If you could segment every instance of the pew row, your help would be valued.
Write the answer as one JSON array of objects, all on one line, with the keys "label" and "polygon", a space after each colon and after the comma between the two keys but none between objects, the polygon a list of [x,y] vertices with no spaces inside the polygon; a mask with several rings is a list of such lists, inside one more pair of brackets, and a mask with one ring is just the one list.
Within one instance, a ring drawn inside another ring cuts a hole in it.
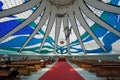
[{"label": "pew row", "polygon": [[[19,72],[19,76],[23,76],[22,75],[26,76],[30,76],[32,72],[38,71],[39,70],[45,67],[45,66],[54,62],[54,60],[46,60],[42,62],[39,60],[20,60],[18,61],[12,61],[12,62],[8,64],[2,63],[0,63],[0,67],[4,66],[2,65],[7,65],[7,67],[9,67],[13,68]],[[5,71],[3,70],[2,69],[0,73],[2,72],[4,74],[0,74],[0,76],[0,80],[7,80],[4,78],[7,78],[9,74],[10,71],[6,70]],[[12,80],[11,78],[10,80]]]},{"label": "pew row", "polygon": [[96,76],[101,77],[106,77],[107,80],[120,80],[120,62],[118,61],[106,61],[92,60],[79,60],[81,61],[77,60],[70,60],[70,62],[75,64],[80,67],[83,68],[88,71],[92,73],[96,74]]}]

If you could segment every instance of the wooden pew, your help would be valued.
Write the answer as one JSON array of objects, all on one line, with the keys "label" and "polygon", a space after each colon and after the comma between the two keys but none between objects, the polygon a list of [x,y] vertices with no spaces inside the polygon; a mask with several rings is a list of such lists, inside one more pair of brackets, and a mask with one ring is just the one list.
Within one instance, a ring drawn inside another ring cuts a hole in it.
[{"label": "wooden pew", "polygon": [[18,80],[16,76],[10,76],[12,72],[13,71],[5,70],[0,70],[0,80]]},{"label": "wooden pew", "polygon": [[[96,60],[82,60],[78,62],[76,60],[75,63],[76,61],[78,66],[87,70],[91,72],[93,72],[97,75],[95,76],[102,77],[106,77],[107,79],[108,80],[113,80],[115,79],[113,78],[118,78],[114,80],[119,80],[120,80],[120,62],[114,61],[102,61],[100,62]],[[72,62],[74,62],[73,60]]]},{"label": "wooden pew", "polygon": [[36,71],[41,68],[40,65],[40,61],[39,63],[34,61],[30,61],[26,60],[27,61],[15,61],[10,64],[14,66],[12,67],[17,66],[18,67],[18,71],[19,71],[21,75],[30,75],[31,72]]},{"label": "wooden pew", "polygon": [[100,66],[101,68],[101,70],[96,71],[96,75],[99,77],[106,77],[107,79],[107,80],[111,79],[109,80],[113,80],[115,76],[116,77],[119,78],[119,80],[120,80],[120,70],[120,66],[110,65],[112,66]]},{"label": "wooden pew", "polygon": [[[6,65],[9,67],[11,67],[17,70],[18,70],[20,76],[21,75],[30,75],[33,71],[37,71],[42,68],[43,65],[42,64],[39,59],[35,59],[37,60],[25,60],[13,61],[9,64]],[[49,64],[53,62],[50,60],[46,60],[48,61],[44,61],[47,62]],[[5,63],[1,63],[0,66],[1,66]]]},{"label": "wooden pew", "polygon": [[9,75],[11,72],[7,70],[0,70],[0,77],[5,77],[9,76]]}]

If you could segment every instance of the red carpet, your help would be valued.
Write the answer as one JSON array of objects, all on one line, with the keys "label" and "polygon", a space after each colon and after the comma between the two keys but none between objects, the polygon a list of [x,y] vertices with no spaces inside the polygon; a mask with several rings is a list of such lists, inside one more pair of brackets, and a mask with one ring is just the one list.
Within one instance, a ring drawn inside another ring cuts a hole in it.
[{"label": "red carpet", "polygon": [[67,60],[61,59],[63,60],[59,60],[52,68],[51,66],[51,69],[46,72],[39,80],[84,80],[71,66],[65,61]]}]

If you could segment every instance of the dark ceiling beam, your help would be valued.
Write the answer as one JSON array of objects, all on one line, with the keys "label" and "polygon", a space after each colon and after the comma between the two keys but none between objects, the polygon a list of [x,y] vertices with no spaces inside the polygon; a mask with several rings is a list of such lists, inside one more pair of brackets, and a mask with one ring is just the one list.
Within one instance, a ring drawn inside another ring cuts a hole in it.
[{"label": "dark ceiling beam", "polygon": [[61,24],[61,18],[57,17],[56,16],[56,20],[55,33],[55,41],[54,48],[54,52],[56,55],[56,50],[58,42],[59,34],[60,34]]},{"label": "dark ceiling beam", "polygon": [[[76,17],[84,29],[88,32],[91,37],[93,37],[93,38],[100,47],[106,52],[106,50],[103,45],[100,41],[96,36],[92,30],[90,28],[83,16],[80,10],[78,9],[80,8],[76,8],[75,11]],[[76,7],[77,7],[77,6],[76,5]]]},{"label": "dark ceiling beam", "polygon": [[71,24],[74,32],[77,38],[80,43],[81,47],[83,50],[84,54],[86,54],[86,51],[84,45],[82,41],[78,27],[76,22],[75,15],[74,16],[73,11],[69,10],[68,9],[69,19]]},{"label": "dark ceiling beam", "polygon": [[43,0],[41,4],[31,16],[27,18],[24,22],[19,25],[6,34],[0,38],[0,42],[4,40],[10,36],[18,31],[23,28],[30,23],[36,19],[45,8],[47,6],[45,4],[46,0]]},{"label": "dark ceiling beam", "polygon": [[84,0],[85,2],[95,8],[105,11],[113,13],[120,14],[120,7],[115,6],[102,2],[98,0]]},{"label": "dark ceiling beam", "polygon": [[79,4],[80,8],[87,17],[88,17],[95,22],[100,25],[107,30],[111,32],[119,37],[120,37],[120,32],[118,31],[114,28],[103,21],[96,15],[86,6],[88,5],[85,5],[83,0],[79,0]]},{"label": "dark ceiling beam", "polygon": [[45,34],[42,42],[40,46],[39,52],[40,52],[43,46],[44,45],[47,38],[53,26],[55,19],[56,12],[56,8],[53,8],[52,6],[48,6],[51,8],[52,12],[51,11],[50,15],[47,28],[45,32]]},{"label": "dark ceiling beam", "polygon": [[25,42],[21,48],[20,48],[19,52],[23,51],[22,50],[30,41],[40,29],[45,23],[49,16],[50,10],[51,9],[47,8],[46,9],[44,12],[44,13],[41,18],[37,26],[30,36],[29,37]]},{"label": "dark ceiling beam", "polygon": [[[65,31],[66,27],[69,27],[68,16],[64,16],[66,17],[63,17],[63,21],[64,33],[66,36],[68,33],[66,29]],[[68,54],[71,54],[70,49],[70,38],[68,38],[70,37],[66,38],[67,48],[68,50]]]},{"label": "dark ceiling beam", "polygon": [[32,8],[41,2],[41,0],[29,0],[29,1],[22,4],[18,6],[8,9],[1,11],[0,12],[0,18],[12,15],[17,14],[22,12],[26,12],[25,11],[30,9],[31,8]]}]

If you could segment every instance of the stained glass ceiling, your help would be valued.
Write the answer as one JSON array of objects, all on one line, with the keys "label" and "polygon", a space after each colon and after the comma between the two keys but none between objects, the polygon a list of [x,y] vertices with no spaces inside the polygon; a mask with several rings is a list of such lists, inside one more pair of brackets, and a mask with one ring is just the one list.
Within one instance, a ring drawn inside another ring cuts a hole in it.
[{"label": "stained glass ceiling", "polygon": [[29,53],[38,54],[64,54],[68,55],[73,54],[87,54],[94,53],[94,54],[98,53],[102,54],[107,53],[112,51],[119,52],[120,52],[120,48],[119,50],[120,44],[120,9],[119,4],[120,6],[120,0],[0,0],[0,50],[1,52],[5,51],[6,53],[10,51],[14,51],[16,54],[28,52],[29,55]]}]

